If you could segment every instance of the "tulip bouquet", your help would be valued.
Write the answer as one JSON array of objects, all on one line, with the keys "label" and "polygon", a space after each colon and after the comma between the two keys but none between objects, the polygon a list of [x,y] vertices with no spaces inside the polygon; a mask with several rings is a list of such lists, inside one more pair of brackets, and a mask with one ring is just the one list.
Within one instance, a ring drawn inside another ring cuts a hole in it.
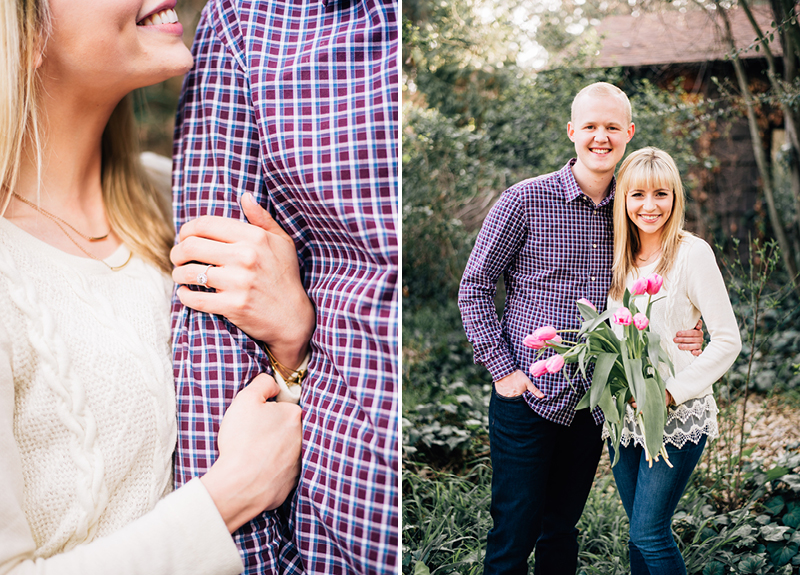
[{"label": "tulip bouquet", "polygon": [[[667,412],[665,402],[665,383],[658,370],[659,363],[664,362],[673,373],[672,363],[660,345],[660,336],[648,329],[653,296],[660,291],[664,279],[656,273],[637,279],[629,290],[625,290],[622,307],[599,313],[591,302],[583,298],[575,302],[584,321],[579,330],[557,330],[551,326],[541,327],[524,339],[523,344],[537,351],[537,357],[547,349],[554,349],[557,354],[534,362],[529,369],[534,379],[546,373],[557,373],[567,364],[576,363],[585,379],[587,365],[593,362],[595,367],[589,390],[577,405],[577,409],[601,407],[615,452],[614,466],[619,459],[619,448],[627,405],[631,399],[636,402],[635,416],[644,437],[646,458],[650,466],[662,456],[667,464],[671,466],[662,441]],[[646,313],[632,313],[631,308],[635,309],[635,299],[647,296]],[[608,323],[609,319],[614,323],[622,326],[623,337],[619,338]],[[563,340],[559,334],[575,333],[578,341]]]}]

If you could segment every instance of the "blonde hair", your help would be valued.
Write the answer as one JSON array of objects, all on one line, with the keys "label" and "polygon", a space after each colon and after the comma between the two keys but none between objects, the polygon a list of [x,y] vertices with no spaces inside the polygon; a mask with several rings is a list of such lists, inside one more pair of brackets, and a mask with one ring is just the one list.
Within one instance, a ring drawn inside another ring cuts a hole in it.
[{"label": "blonde hair", "polygon": [[681,240],[688,234],[683,229],[685,205],[685,194],[678,169],[674,161],[665,151],[652,147],[646,147],[630,154],[622,163],[617,176],[616,189],[613,206],[614,242],[613,276],[609,296],[616,300],[621,300],[625,289],[625,282],[627,275],[637,268],[635,264],[635,255],[641,247],[638,228],[628,217],[626,206],[627,193],[632,190],[647,188],[652,189],[662,188],[673,190],[673,204],[671,212],[662,229],[661,241],[662,245],[661,259],[655,271],[663,276],[669,272],[675,261]]},{"label": "blonde hair", "polygon": [[588,96],[603,96],[620,98],[623,102],[625,108],[626,118],[626,127],[630,125],[632,121],[632,111],[630,102],[625,92],[616,86],[605,82],[597,82],[587,86],[580,90],[573,100],[571,107],[571,120],[574,124],[575,118],[575,113],[577,104],[581,98]]},{"label": "blonde hair", "polygon": [[[47,131],[42,129],[43,119],[38,106],[41,91],[37,71],[37,60],[43,51],[50,28],[50,14],[47,0],[3,0],[0,14],[0,77],[4,78],[0,92],[0,216],[4,214],[18,180],[21,157],[27,140],[32,144],[37,167],[41,174],[43,142]],[[170,205],[149,180],[140,163],[137,136],[130,94],[118,104],[111,116],[102,136],[102,189],[106,214],[114,231],[133,252],[166,272],[170,271],[169,251],[174,240]]]}]

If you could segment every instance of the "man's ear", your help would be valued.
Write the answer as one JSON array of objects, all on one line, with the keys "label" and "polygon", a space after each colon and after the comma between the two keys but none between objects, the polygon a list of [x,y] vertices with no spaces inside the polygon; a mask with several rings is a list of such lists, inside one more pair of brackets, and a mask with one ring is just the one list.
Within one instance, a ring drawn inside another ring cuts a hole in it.
[{"label": "man's ear", "polygon": [[570,140],[574,142],[574,127],[573,127],[571,122],[568,122],[567,127],[567,133]]},{"label": "man's ear", "polygon": [[635,132],[635,124],[631,123],[627,131],[627,137],[628,135],[627,142],[625,143],[630,142],[630,141],[633,137]]}]

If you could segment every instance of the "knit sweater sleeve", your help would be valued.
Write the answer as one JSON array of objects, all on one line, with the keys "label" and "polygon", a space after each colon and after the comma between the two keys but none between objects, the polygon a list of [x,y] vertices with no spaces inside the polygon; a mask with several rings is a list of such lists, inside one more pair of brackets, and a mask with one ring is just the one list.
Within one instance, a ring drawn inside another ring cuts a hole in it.
[{"label": "knit sweater sleeve", "polygon": [[695,240],[687,256],[687,263],[683,270],[686,275],[687,295],[690,302],[700,312],[710,336],[710,343],[692,363],[666,381],[666,387],[678,405],[687,400],[696,397],[704,390],[711,387],[731,366],[741,350],[741,341],[737,323],[722,276],[710,246],[702,240]]},{"label": "knit sweater sleeve", "polygon": [[0,323],[0,462],[0,575],[107,575],[111,573],[122,575],[175,575],[184,574],[233,575],[242,572],[242,564],[236,547],[210,496],[198,478],[158,502],[154,510],[111,535],[46,559],[35,558],[35,542],[23,511],[24,485],[20,455],[14,436],[14,386],[9,335]]}]

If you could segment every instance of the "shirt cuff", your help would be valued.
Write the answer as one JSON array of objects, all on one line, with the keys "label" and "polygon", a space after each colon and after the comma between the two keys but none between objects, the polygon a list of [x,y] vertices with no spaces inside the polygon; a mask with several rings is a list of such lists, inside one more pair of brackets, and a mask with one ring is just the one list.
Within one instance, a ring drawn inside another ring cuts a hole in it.
[{"label": "shirt cuff", "polygon": [[494,356],[482,362],[482,363],[492,375],[492,381],[495,382],[509,375],[518,369],[515,362],[506,349],[502,349]]}]

